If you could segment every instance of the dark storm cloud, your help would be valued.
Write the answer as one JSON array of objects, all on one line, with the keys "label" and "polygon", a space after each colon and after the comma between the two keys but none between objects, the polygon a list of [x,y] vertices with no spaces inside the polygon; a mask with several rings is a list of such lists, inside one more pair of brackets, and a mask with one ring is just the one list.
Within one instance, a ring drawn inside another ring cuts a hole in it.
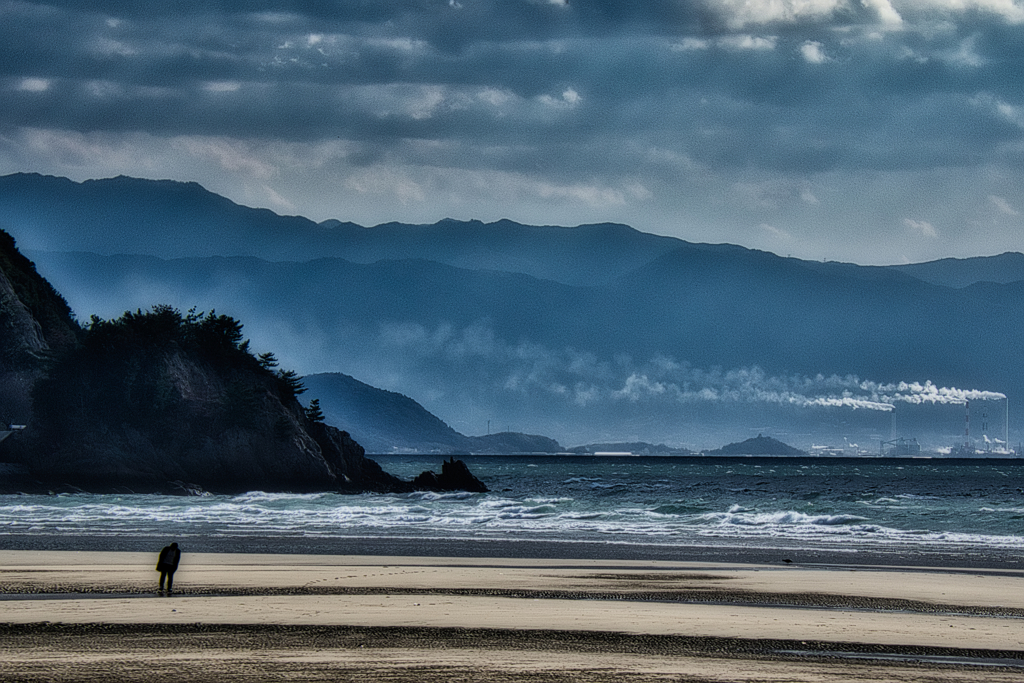
[{"label": "dark storm cloud", "polygon": [[[402,168],[435,169],[449,178],[469,172],[486,188],[506,181],[481,179],[480,173],[512,174],[544,196],[552,183],[616,194],[635,184],[648,199],[691,191],[704,195],[715,177],[717,202],[728,202],[734,186],[771,182],[798,186],[829,173],[899,172],[1020,165],[1024,110],[1018,75],[1024,71],[1024,9],[1012,0],[732,0],[707,1],[412,0],[401,2],[0,2],[0,136],[9,141],[7,157],[25,159],[42,143],[25,130],[92,136],[150,135],[155,142],[185,135],[256,143],[347,144],[344,164],[371,166],[392,177]],[[857,212],[855,196],[837,196],[835,211]],[[778,221],[778,217],[748,212],[746,222]],[[650,207],[669,215],[677,208],[666,202]],[[278,161],[261,158],[259,164],[282,169]],[[67,143],[94,149],[96,140]],[[893,215],[890,224],[903,225],[904,215]]]}]

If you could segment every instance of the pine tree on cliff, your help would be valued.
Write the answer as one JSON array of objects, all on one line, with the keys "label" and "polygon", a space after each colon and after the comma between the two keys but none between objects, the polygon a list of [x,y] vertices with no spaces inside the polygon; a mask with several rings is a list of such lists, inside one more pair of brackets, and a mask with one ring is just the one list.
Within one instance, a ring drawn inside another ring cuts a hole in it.
[{"label": "pine tree on cliff", "polygon": [[94,488],[116,484],[145,489],[180,480],[219,490],[328,490],[337,488],[359,490],[399,490],[411,486],[383,472],[347,434],[310,418],[295,396],[306,390],[294,371],[273,371],[277,361],[269,354],[254,356],[242,334],[242,324],[229,316],[191,311],[184,315],[170,306],[157,306],[149,311],[127,312],[116,320],[90,319],[80,345],[63,356],[34,390],[36,414],[29,428],[35,468],[51,477],[60,476]]}]

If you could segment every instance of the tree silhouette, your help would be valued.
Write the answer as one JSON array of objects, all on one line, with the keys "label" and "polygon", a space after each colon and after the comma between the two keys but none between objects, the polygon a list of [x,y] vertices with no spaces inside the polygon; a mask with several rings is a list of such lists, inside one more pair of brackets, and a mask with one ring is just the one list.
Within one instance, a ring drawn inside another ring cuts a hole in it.
[{"label": "tree silhouette", "polygon": [[309,421],[323,423],[325,418],[320,406],[319,399],[312,399],[306,411],[306,416]]}]

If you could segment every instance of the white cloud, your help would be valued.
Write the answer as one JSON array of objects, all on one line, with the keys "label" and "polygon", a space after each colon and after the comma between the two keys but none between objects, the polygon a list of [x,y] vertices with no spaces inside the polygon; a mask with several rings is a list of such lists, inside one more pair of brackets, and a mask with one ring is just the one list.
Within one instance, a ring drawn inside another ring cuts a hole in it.
[{"label": "white cloud", "polygon": [[500,107],[515,101],[517,99],[515,94],[508,90],[499,88],[485,87],[478,92],[476,96],[477,99],[493,107]]},{"label": "white cloud", "polygon": [[1005,198],[994,195],[989,195],[988,200],[1001,212],[1010,216],[1020,216],[1020,212],[1013,208]]},{"label": "white cloud", "polygon": [[976,51],[976,37],[970,37],[960,42],[956,49],[946,53],[945,58],[950,62],[962,66],[977,68],[985,65],[988,61]]},{"label": "white cloud", "polygon": [[805,22],[825,22],[840,17],[855,17],[859,6],[871,11],[878,23],[884,27],[899,28],[909,23],[907,17],[931,19],[975,11],[997,16],[1012,24],[1024,23],[1024,6],[1017,0],[704,0],[709,10],[721,16],[729,27],[737,29],[753,25],[778,24]]},{"label": "white cloud", "polygon": [[718,45],[727,49],[742,50],[770,50],[775,49],[777,42],[777,36],[755,36],[747,34],[741,34],[723,37],[718,40]]},{"label": "white cloud", "polygon": [[724,15],[728,25],[737,28],[753,24],[788,23],[811,19],[823,19],[832,15],[838,10],[847,6],[846,0],[705,0],[710,10]]},{"label": "white cloud", "polygon": [[46,92],[51,86],[51,82],[49,79],[41,78],[23,78],[17,89],[28,92]]},{"label": "white cloud", "polygon": [[711,47],[712,43],[710,40],[693,37],[686,37],[670,46],[673,51],[694,51],[705,50]]},{"label": "white cloud", "polygon": [[670,49],[677,52],[698,51],[706,50],[715,47],[731,50],[749,50],[753,51],[772,50],[776,48],[778,40],[778,36],[756,36],[748,34],[734,34],[721,37],[713,40],[693,37],[686,37],[671,45]]},{"label": "white cloud", "polygon": [[538,98],[540,102],[548,106],[562,108],[573,107],[577,105],[583,100],[577,91],[570,87],[565,89],[562,93],[560,97],[556,97],[549,95],[543,95]]},{"label": "white cloud", "polygon": [[271,204],[281,209],[291,211],[295,210],[295,206],[272,188],[264,184],[261,188],[264,196],[269,204]]},{"label": "white cloud", "polygon": [[545,199],[554,199],[574,201],[593,206],[601,206],[622,205],[627,202],[622,191],[613,188],[590,185],[580,183],[576,184],[562,185],[539,181],[532,184],[535,189],[536,194]]},{"label": "white cloud", "polygon": [[618,399],[624,399],[633,402],[637,402],[642,399],[661,395],[665,394],[667,390],[666,385],[660,382],[651,380],[644,374],[632,373],[625,381],[622,388],[612,393],[612,397]]},{"label": "white cloud", "polygon": [[824,51],[824,47],[822,43],[815,41],[807,40],[800,46],[800,51],[805,61],[814,64],[821,64],[830,60]]},{"label": "white cloud", "polygon": [[763,231],[773,238],[784,241],[788,241],[792,239],[792,235],[786,231],[766,223],[762,223],[758,227]]},{"label": "white cloud", "polygon": [[120,96],[124,94],[124,90],[120,83],[108,80],[92,80],[84,83],[84,91],[97,98],[107,98]]},{"label": "white cloud", "polygon": [[424,86],[420,92],[406,101],[406,112],[414,119],[419,120],[432,118],[435,113],[446,101],[445,89],[440,86]]},{"label": "white cloud", "polygon": [[107,57],[128,57],[138,54],[138,50],[131,46],[120,41],[108,38],[99,38],[92,45],[93,50],[98,54]]},{"label": "white cloud", "polygon": [[377,195],[396,199],[403,205],[412,202],[421,202],[426,199],[427,194],[422,185],[411,177],[401,169],[379,166],[362,169],[350,175],[345,181],[346,188],[359,194],[370,195]]},{"label": "white cloud", "polygon": [[997,116],[1019,127],[1024,128],[1024,108],[1009,103],[989,93],[982,93],[971,98],[971,104],[977,107],[988,110]]},{"label": "white cloud", "polygon": [[69,173],[72,169],[89,168],[91,177],[128,172],[143,174],[150,173],[158,163],[149,152],[151,138],[144,134],[124,136],[101,133],[82,133],[70,131],[28,128],[21,130],[14,142],[34,158],[41,159],[60,168],[62,173]]},{"label": "white cloud", "polygon": [[223,170],[241,172],[248,176],[258,179],[268,179],[277,174],[277,168],[261,158],[255,149],[247,143],[223,137],[181,136],[173,139],[172,146],[194,157],[214,159]]},{"label": "white cloud", "polygon": [[905,226],[914,232],[928,238],[932,238],[933,239],[938,237],[938,233],[936,229],[930,222],[907,218],[903,221]]},{"label": "white cloud", "polygon": [[799,205],[810,206],[816,205],[820,202],[807,185],[797,180],[789,181],[781,179],[773,179],[750,182],[737,182],[732,187],[734,196],[750,206],[760,210],[776,210],[784,206],[792,206],[799,201]]},{"label": "white cloud", "polygon": [[893,7],[889,0],[861,0],[862,4],[866,7],[875,11],[881,23],[891,26],[900,26],[903,22],[902,17]]},{"label": "white cloud", "polygon": [[962,13],[970,11],[980,11],[1001,17],[1010,23],[1024,23],[1024,8],[1017,0],[900,0],[900,6],[912,10],[937,11],[945,13]]},{"label": "white cloud", "polygon": [[423,40],[406,37],[398,38],[376,38],[366,40],[365,44],[372,47],[388,49],[404,53],[423,52],[429,50],[429,43]]},{"label": "white cloud", "polygon": [[241,87],[240,83],[228,81],[219,81],[215,82],[208,82],[202,87],[205,91],[213,93],[229,93],[238,91]]}]

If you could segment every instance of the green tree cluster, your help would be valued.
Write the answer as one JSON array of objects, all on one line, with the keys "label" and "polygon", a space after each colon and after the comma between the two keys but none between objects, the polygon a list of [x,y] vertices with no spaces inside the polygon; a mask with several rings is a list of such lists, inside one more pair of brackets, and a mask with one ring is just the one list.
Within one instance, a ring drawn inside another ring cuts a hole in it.
[{"label": "green tree cluster", "polygon": [[[184,314],[171,306],[159,305],[147,311],[126,312],[118,319],[106,320],[93,316],[84,328],[80,345],[64,355],[37,385],[34,394],[35,420],[40,429],[57,433],[88,428],[92,424],[125,424],[152,435],[172,438],[184,424],[199,428],[252,427],[264,398],[274,394],[287,405],[306,389],[295,372],[276,370],[277,361],[272,354],[253,355],[242,333],[243,324],[229,316],[191,310]],[[217,378],[222,389],[217,397],[206,396],[205,409],[199,412],[185,401],[180,384],[189,372],[175,372],[175,363],[188,363]]]}]

